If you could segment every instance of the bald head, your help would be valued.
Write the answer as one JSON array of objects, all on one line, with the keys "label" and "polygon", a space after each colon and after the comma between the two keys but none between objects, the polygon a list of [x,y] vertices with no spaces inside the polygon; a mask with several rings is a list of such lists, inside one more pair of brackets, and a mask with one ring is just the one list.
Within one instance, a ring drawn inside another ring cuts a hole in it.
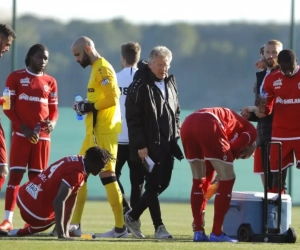
[{"label": "bald head", "polygon": [[84,68],[88,66],[88,65],[92,65],[100,56],[97,52],[95,48],[94,42],[89,38],[85,36],[82,36],[78,38],[72,43],[71,49],[76,61],[77,62]]},{"label": "bald head", "polygon": [[75,48],[79,49],[86,50],[86,47],[94,48],[95,46],[94,47],[94,42],[89,38],[85,36],[82,36],[78,38],[73,42],[71,49],[73,50]]}]

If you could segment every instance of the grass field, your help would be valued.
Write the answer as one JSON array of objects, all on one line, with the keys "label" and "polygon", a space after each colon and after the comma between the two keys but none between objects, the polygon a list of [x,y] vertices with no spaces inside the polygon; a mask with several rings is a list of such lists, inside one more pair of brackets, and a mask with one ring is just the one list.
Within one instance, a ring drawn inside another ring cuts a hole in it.
[{"label": "grass field", "polygon": [[[191,217],[190,205],[185,203],[162,203],[162,213],[164,221],[168,231],[173,235],[174,239],[170,240],[157,240],[153,238],[154,231],[148,210],[141,216],[142,226],[142,231],[147,237],[142,240],[132,238],[130,234],[130,239],[103,239],[87,240],[77,239],[74,241],[60,241],[55,237],[49,237],[49,231],[33,236],[21,238],[16,238],[0,237],[0,250],[10,250],[14,249],[19,250],[24,249],[35,250],[33,249],[46,250],[60,249],[67,250],[85,249],[96,250],[108,249],[117,250],[152,250],[161,249],[165,250],[216,249],[260,249],[264,250],[275,249],[300,249],[300,240],[298,239],[296,244],[244,243],[233,244],[231,243],[196,243],[192,242]],[[113,226],[113,216],[110,207],[107,202],[95,202],[89,201],[86,205],[83,217],[83,221],[82,228],[85,233],[92,232],[100,233],[110,230]],[[298,233],[300,230],[300,207],[293,207],[293,227]],[[210,233],[212,222],[213,208],[210,204],[206,213],[206,231]],[[14,224],[15,228],[22,227],[24,224],[17,210],[14,217]],[[4,208],[4,201],[0,199],[0,207]]]}]

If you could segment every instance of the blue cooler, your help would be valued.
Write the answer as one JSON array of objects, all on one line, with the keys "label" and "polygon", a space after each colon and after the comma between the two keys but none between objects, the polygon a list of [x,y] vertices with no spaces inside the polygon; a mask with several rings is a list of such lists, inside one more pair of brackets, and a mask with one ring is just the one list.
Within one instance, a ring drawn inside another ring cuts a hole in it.
[{"label": "blue cooler", "polygon": [[[224,233],[229,236],[233,238],[239,238],[241,226],[246,225],[248,228],[245,229],[251,231],[252,236],[259,235],[263,234],[263,204],[264,192],[232,192],[232,198],[229,209],[225,217],[223,228]],[[291,210],[292,206],[291,197],[286,194],[282,194],[281,230],[282,235],[288,234],[290,228],[291,222]],[[274,204],[268,204],[267,221],[267,225],[269,229],[277,228],[278,210],[278,206]],[[268,193],[268,200],[276,200],[278,195],[273,193]],[[249,241],[252,241],[253,236]]]}]

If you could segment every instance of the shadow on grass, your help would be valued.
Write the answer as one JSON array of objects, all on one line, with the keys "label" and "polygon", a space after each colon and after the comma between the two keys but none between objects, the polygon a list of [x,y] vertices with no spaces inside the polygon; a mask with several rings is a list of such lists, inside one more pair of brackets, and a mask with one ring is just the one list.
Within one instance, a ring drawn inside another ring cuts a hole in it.
[{"label": "shadow on grass", "polygon": [[[126,243],[126,242],[130,243],[137,242],[135,243],[146,242],[170,242],[170,243],[174,242],[178,243],[179,242],[192,242],[191,238],[186,236],[179,236],[175,238],[171,239],[158,239],[147,237],[143,239],[127,238],[111,239],[105,238],[87,239],[76,238],[75,237],[74,242],[92,242],[96,243],[103,242],[119,242]],[[16,237],[0,235],[0,242],[1,240],[16,241],[65,241],[72,242],[72,240],[61,240],[47,234],[35,234],[35,235],[23,237]]]}]

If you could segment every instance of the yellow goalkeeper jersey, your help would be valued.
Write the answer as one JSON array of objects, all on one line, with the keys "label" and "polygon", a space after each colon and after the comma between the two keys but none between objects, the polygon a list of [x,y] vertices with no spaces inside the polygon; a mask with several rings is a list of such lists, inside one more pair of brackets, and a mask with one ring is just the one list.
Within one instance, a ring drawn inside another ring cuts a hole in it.
[{"label": "yellow goalkeeper jersey", "polygon": [[86,131],[86,135],[92,135],[94,130],[95,135],[96,134],[103,133],[121,133],[121,115],[119,101],[120,94],[120,90],[118,86],[116,74],[113,68],[109,62],[101,56],[92,66],[92,69],[90,77],[87,88],[87,98],[88,102],[94,103],[95,108],[98,110],[96,120],[95,126],[93,130],[93,112],[88,113],[85,119]]}]

